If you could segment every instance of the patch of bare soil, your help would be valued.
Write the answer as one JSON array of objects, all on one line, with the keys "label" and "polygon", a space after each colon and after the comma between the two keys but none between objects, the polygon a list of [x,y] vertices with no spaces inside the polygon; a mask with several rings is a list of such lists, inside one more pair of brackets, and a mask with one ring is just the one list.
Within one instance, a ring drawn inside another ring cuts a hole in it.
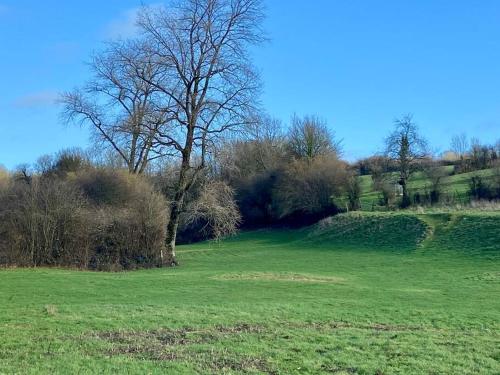
[{"label": "patch of bare soil", "polygon": [[345,279],[338,277],[323,276],[317,275],[293,273],[268,273],[255,272],[253,273],[232,273],[213,277],[213,279],[226,281],[237,280],[262,281],[279,281],[290,282],[313,283],[341,283],[345,281]]},{"label": "patch of bare soil", "polygon": [[224,338],[246,334],[259,334],[264,332],[264,327],[242,323],[232,326],[225,326],[221,325],[206,329],[198,329],[190,327],[172,330],[168,329],[163,329],[147,331],[122,331],[100,332],[93,333],[92,337],[97,338],[112,345],[105,353],[110,356],[123,355],[141,359],[160,361],[187,361],[198,364],[204,371],[210,371],[217,374],[229,371],[235,371],[241,373],[259,373],[274,374],[275,372],[265,359],[256,357],[237,355],[227,350],[200,350],[190,350],[189,346],[196,344],[208,344],[215,343]]},{"label": "patch of bare soil", "polygon": [[300,328],[304,328],[318,330],[322,331],[335,330],[346,329],[365,330],[379,332],[403,332],[420,331],[424,330],[423,328],[418,326],[396,325],[377,323],[366,324],[360,323],[353,323],[342,321],[330,321],[328,322],[309,322],[305,324],[300,323],[296,325],[291,325]]},{"label": "patch of bare soil", "polygon": [[482,274],[470,276],[466,277],[466,279],[477,281],[491,282],[496,283],[500,282],[500,272],[488,272]]}]

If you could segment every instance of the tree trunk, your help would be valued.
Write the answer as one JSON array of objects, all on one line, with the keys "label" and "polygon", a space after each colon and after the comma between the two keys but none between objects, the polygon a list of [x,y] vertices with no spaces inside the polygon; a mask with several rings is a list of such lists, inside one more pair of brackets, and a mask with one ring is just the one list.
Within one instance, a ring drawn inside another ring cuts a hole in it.
[{"label": "tree trunk", "polygon": [[182,164],[179,176],[179,179],[173,202],[172,202],[169,222],[167,226],[165,242],[165,254],[162,254],[162,262],[164,266],[177,266],[178,264],[175,251],[176,245],[176,239],[179,222],[183,207],[185,195],[188,189],[188,184],[186,183],[187,177],[187,172],[189,168],[188,158],[185,157]]},{"label": "tree trunk", "polygon": [[171,211],[170,218],[167,228],[165,242],[165,252],[162,256],[162,264],[165,266],[177,266],[178,264],[175,251],[176,247],[176,239],[177,231],[179,223],[182,202],[177,201],[173,202]]},{"label": "tree trunk", "polygon": [[403,191],[403,194],[401,206],[402,208],[406,208],[410,206],[410,204],[411,204],[407,186],[407,181],[403,179],[402,178],[402,183],[401,183]]}]

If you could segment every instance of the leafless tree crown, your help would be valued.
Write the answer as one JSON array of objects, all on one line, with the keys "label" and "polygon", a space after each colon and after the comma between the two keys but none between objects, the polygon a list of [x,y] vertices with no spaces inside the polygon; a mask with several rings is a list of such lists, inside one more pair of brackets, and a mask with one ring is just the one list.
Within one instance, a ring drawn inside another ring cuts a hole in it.
[{"label": "leafless tree crown", "polygon": [[155,142],[155,133],[159,126],[167,122],[167,114],[157,109],[158,92],[156,88],[136,74],[137,69],[150,79],[158,75],[158,68],[149,60],[145,58],[137,42],[128,41],[109,44],[107,49],[94,56],[90,64],[94,77],[83,88],[62,94],[61,100],[64,105],[63,117],[67,121],[78,121],[83,124],[90,124],[95,141],[103,146],[112,150],[118,155],[124,165],[133,173],[142,173],[150,162],[161,156],[165,150]]},{"label": "leafless tree crown", "polygon": [[339,155],[341,151],[341,142],[335,140],[334,133],[328,129],[326,122],[315,116],[307,116],[303,118],[293,115],[292,122],[288,138],[289,147],[293,156],[300,158],[305,158],[312,159],[318,156],[333,154]]}]

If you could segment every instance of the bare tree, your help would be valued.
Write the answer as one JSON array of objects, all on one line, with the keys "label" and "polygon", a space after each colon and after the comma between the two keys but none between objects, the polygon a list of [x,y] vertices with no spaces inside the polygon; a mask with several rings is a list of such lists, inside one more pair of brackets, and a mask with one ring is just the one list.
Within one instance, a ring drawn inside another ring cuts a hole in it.
[{"label": "bare tree", "polygon": [[159,71],[155,76],[146,75],[141,67],[135,71],[142,80],[156,89],[161,96],[161,108],[174,119],[155,130],[155,143],[171,151],[179,159],[179,169],[171,199],[171,215],[166,237],[167,255],[165,262],[175,264],[175,247],[177,231],[186,195],[206,165],[207,155],[228,132],[237,131],[252,121],[249,113],[254,109],[260,86],[260,82],[249,59],[248,47],[263,41],[261,26],[263,16],[261,0],[181,0],[173,2],[162,8],[144,8],[140,15],[138,24],[147,45],[145,53]]},{"label": "bare tree", "polygon": [[443,188],[443,181],[448,175],[447,171],[443,166],[438,164],[431,163],[423,170],[426,176],[430,183],[430,198],[431,204],[438,203],[441,197]]},{"label": "bare tree", "polygon": [[292,124],[288,136],[288,144],[291,154],[298,158],[305,158],[311,160],[320,155],[336,154],[340,154],[340,142],[336,141],[334,137],[334,133],[328,129],[326,122],[315,116],[305,116],[303,119],[295,115],[292,118]]},{"label": "bare tree", "polygon": [[385,139],[386,147],[386,155],[397,163],[399,170],[399,183],[402,187],[403,193],[402,207],[407,207],[410,203],[410,199],[408,191],[408,181],[418,162],[428,155],[428,149],[427,142],[419,133],[418,127],[413,121],[413,117],[410,113],[395,121],[395,130]]},{"label": "bare tree", "polygon": [[136,42],[129,41],[112,43],[106,50],[94,57],[90,65],[94,76],[83,88],[62,94],[61,101],[64,105],[63,118],[69,122],[78,121],[82,124],[90,125],[97,143],[109,148],[116,153],[121,161],[131,173],[142,173],[151,161],[163,155],[163,149],[155,143],[155,134],[159,126],[167,122],[167,113],[158,109],[155,105],[157,97],[157,89],[151,84],[137,75],[137,70],[141,71],[142,75],[150,80],[158,74],[158,68],[145,56]]},{"label": "bare tree", "polygon": [[235,178],[247,178],[257,173],[276,170],[283,165],[286,159],[286,146],[285,137],[281,121],[265,115],[255,121],[246,132],[247,137],[243,139],[232,140],[224,144],[213,163],[221,176],[228,181],[231,181]]},{"label": "bare tree", "polygon": [[451,142],[451,149],[462,162],[464,160],[469,148],[469,143],[467,137],[465,133],[461,133],[463,134],[453,136]]}]

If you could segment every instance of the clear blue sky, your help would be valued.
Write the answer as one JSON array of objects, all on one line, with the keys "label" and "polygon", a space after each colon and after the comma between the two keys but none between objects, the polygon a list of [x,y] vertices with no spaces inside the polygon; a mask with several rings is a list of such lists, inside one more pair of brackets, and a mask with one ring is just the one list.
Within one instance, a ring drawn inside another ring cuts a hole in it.
[{"label": "clear blue sky", "polygon": [[[352,159],[368,155],[381,149],[383,137],[389,132],[395,117],[410,111],[435,149],[446,150],[452,135],[463,132],[489,143],[500,137],[500,1],[496,0],[363,0],[267,0],[268,16],[266,23],[271,42],[255,53],[255,61],[261,71],[265,86],[263,102],[270,114],[287,121],[291,114],[316,114],[324,118],[344,141],[346,157]],[[141,2],[130,0],[89,0],[85,1],[35,0],[0,0],[0,163],[10,168],[24,162],[33,162],[40,155],[75,146],[85,147],[88,143],[88,133],[80,128],[63,126],[58,119],[59,108],[53,103],[57,93],[81,84],[88,77],[85,62],[92,51],[99,48],[102,40],[131,33],[134,10]]]}]

